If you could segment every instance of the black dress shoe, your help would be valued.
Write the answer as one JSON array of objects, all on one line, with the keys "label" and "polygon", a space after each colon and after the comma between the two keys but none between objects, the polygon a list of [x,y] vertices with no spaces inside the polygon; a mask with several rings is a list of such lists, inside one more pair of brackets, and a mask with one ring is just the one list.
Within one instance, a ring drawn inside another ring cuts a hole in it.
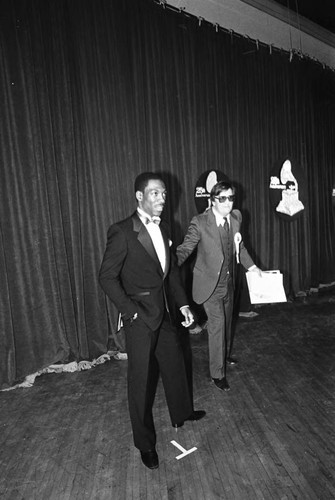
[{"label": "black dress shoe", "polygon": [[155,469],[159,467],[159,462],[157,453],[155,449],[153,450],[149,450],[145,452],[143,451],[139,452],[141,453],[141,458],[144,465],[150,469]]},{"label": "black dress shoe", "polygon": [[220,390],[229,391],[230,389],[230,387],[226,378],[227,377],[224,377],[221,379],[214,378],[212,379],[214,383]]},{"label": "black dress shoe", "polygon": [[238,360],[235,358],[231,357],[227,357],[227,363],[230,365],[234,365],[238,364]]},{"label": "black dress shoe", "polygon": [[206,411],[202,410],[194,410],[190,416],[183,421],[179,423],[173,424],[173,427],[178,428],[183,426],[185,421],[197,421],[201,419],[206,415]]}]

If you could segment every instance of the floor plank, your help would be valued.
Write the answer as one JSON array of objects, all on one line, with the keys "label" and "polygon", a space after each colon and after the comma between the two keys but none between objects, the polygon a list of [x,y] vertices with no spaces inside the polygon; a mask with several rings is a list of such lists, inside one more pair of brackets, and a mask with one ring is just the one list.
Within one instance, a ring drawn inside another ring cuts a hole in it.
[{"label": "floor plank", "polygon": [[[170,422],[162,386],[159,382],[154,411],[160,467],[153,472],[144,467],[133,444],[127,407],[126,372],[127,361],[112,360],[87,371],[44,375],[37,378],[33,387],[0,393],[0,496],[2,500],[115,500],[292,500],[330,500],[335,498],[335,289],[283,304],[258,307],[259,315],[253,318],[239,318],[236,331],[235,352],[240,364],[229,368],[228,379],[232,390],[227,393],[220,391],[211,383],[208,370],[207,333],[189,337],[193,360],[193,380],[196,409],[206,409],[208,415],[199,422],[188,422],[176,432]],[[171,443],[172,439],[187,449],[197,447],[196,451],[179,460],[175,459],[181,452]]]}]

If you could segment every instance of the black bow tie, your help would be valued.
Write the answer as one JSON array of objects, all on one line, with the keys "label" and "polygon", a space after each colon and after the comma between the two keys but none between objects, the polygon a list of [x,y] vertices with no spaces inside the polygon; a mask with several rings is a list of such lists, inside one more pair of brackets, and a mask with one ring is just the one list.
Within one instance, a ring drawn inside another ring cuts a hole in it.
[{"label": "black bow tie", "polygon": [[158,225],[160,224],[161,220],[162,219],[158,216],[154,216],[150,218],[146,218],[146,224],[148,224],[152,222]]}]

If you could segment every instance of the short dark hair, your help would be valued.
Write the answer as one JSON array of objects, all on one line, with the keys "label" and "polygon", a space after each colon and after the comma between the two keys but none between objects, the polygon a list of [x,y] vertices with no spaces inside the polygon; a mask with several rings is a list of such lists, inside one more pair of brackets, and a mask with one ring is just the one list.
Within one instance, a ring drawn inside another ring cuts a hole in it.
[{"label": "short dark hair", "polygon": [[159,173],[151,172],[143,172],[137,176],[134,183],[134,187],[135,193],[138,191],[144,192],[144,191],[150,180],[160,180],[164,182],[161,175]]},{"label": "short dark hair", "polygon": [[210,196],[211,201],[214,201],[215,197],[219,195],[222,191],[226,191],[230,189],[232,190],[234,196],[235,193],[236,195],[236,190],[232,183],[225,181],[221,181],[217,183],[216,183],[211,190],[210,195]]}]

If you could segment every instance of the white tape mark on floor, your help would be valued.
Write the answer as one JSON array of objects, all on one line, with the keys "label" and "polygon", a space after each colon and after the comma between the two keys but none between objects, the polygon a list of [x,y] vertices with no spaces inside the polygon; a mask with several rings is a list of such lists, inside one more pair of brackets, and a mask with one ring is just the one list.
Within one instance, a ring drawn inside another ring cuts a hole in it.
[{"label": "white tape mark on floor", "polygon": [[175,458],[178,460],[197,450],[197,449],[198,448],[194,447],[189,450],[184,449],[181,445],[176,442],[177,441],[172,440],[171,443],[175,446],[181,451],[182,451],[182,454],[179,455]]}]

